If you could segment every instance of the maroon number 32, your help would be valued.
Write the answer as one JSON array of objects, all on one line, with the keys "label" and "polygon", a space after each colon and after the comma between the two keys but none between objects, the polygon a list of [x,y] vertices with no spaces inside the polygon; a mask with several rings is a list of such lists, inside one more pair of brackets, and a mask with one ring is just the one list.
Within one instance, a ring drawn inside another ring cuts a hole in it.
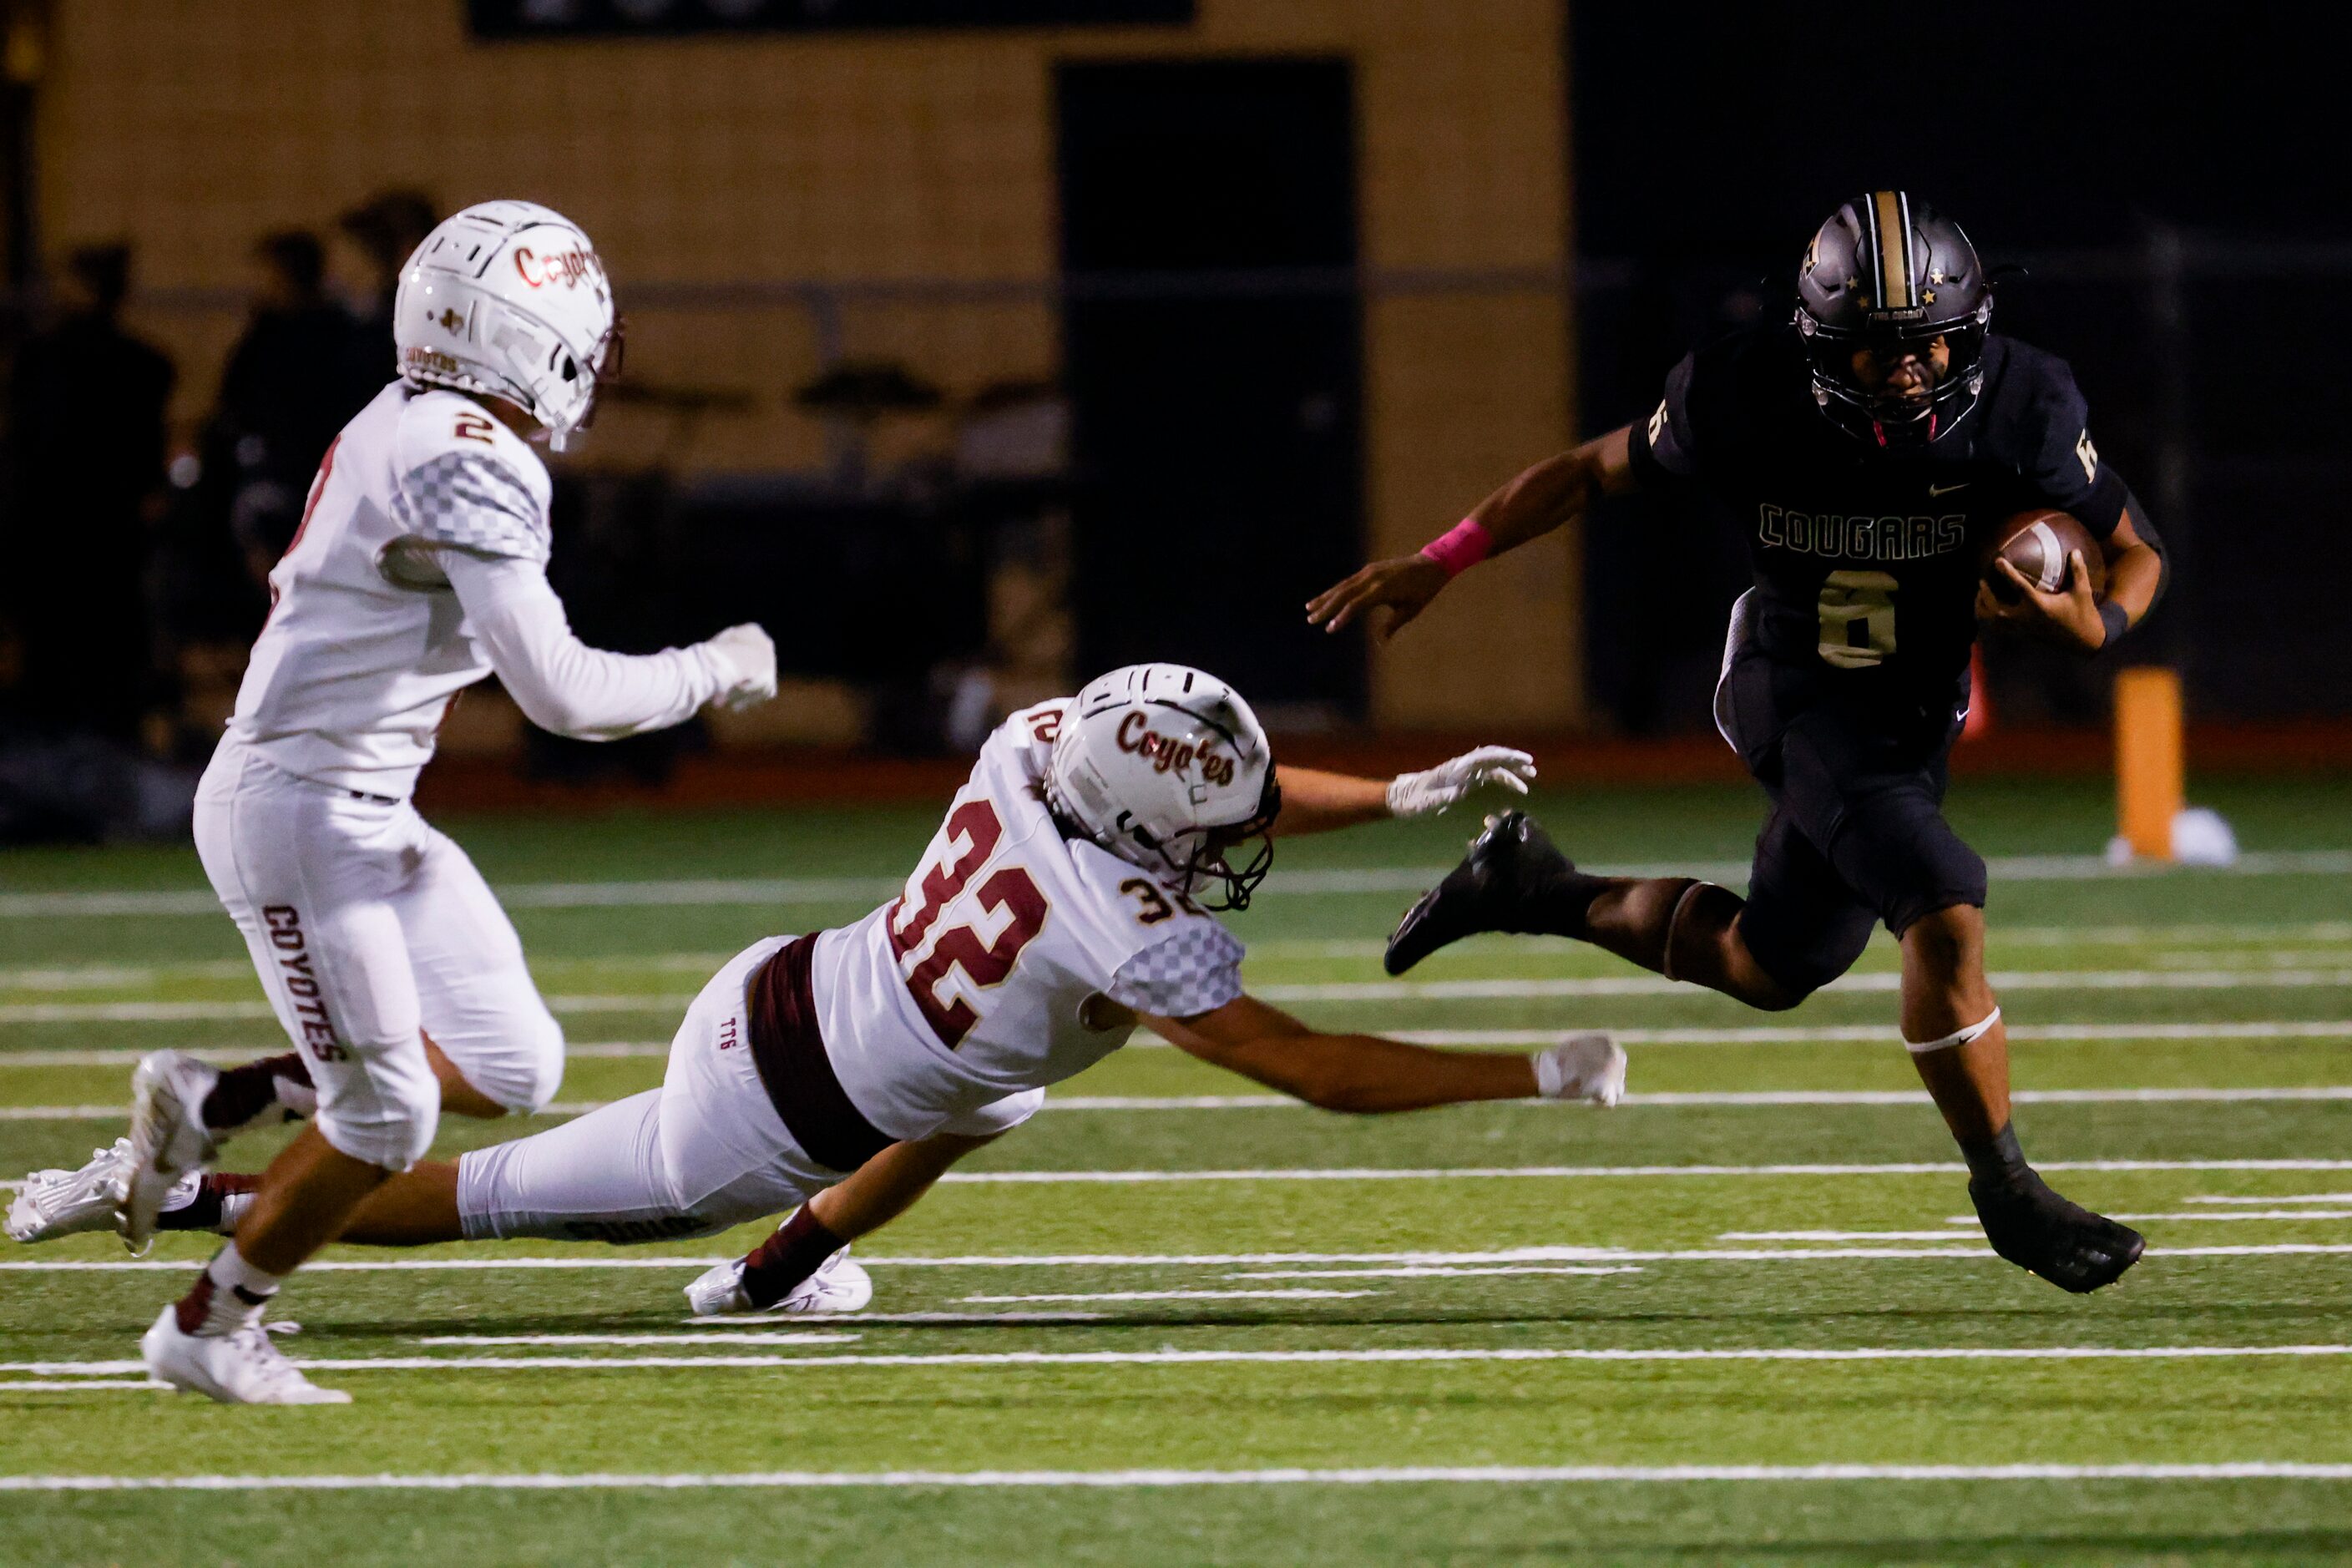
[{"label": "maroon number 32", "polygon": [[[982,912],[1009,911],[1010,919],[992,941],[983,942],[974,926],[961,923],[941,931],[927,957],[906,975],[914,1001],[943,1045],[953,1050],[980,1019],[963,996],[942,1003],[938,987],[959,966],[971,984],[985,990],[1008,979],[1023,949],[1041,931],[1048,916],[1049,903],[1024,868],[1012,864],[998,868],[979,884],[975,893]],[[944,908],[963,893],[1001,840],[1003,826],[993,806],[984,798],[967,801],[952,811],[946,823],[947,855],[921,874],[919,885],[894,904],[885,920],[892,947],[902,965],[922,946]]]}]

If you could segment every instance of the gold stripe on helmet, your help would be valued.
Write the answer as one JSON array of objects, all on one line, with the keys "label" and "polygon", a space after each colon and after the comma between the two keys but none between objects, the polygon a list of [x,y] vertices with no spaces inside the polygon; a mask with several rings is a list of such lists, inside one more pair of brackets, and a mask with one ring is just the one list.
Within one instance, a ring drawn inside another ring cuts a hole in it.
[{"label": "gold stripe on helmet", "polygon": [[1911,238],[1906,195],[1900,191],[1882,190],[1872,194],[1874,227],[1876,232],[1880,277],[1880,310],[1913,309],[1918,304],[1910,261]]}]

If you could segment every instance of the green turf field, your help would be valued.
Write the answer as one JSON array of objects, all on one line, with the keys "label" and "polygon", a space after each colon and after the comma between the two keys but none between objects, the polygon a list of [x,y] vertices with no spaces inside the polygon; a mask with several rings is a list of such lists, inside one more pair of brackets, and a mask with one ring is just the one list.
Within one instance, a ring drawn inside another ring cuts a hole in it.
[{"label": "green turf field", "polygon": [[[631,1251],[549,1245],[336,1254],[280,1297],[294,1353],[357,1401],[345,1408],[225,1409],[142,1386],[135,1339],[208,1247],[171,1237],[142,1265],[106,1237],[0,1251],[0,1563],[2179,1563],[2343,1562],[2352,1542],[2352,784],[2210,784],[2194,793],[2231,815],[2255,862],[2241,872],[2099,873],[2110,804],[2094,786],[1963,784],[1954,815],[1995,863],[1993,958],[2015,1037],[2025,1147],[2063,1191],[2141,1226],[2151,1253],[2116,1289],[2071,1299],[1983,1251],[1951,1150],[1893,1037],[1892,948],[1795,1014],[1761,1016],[1566,945],[1496,939],[1443,954],[1399,985],[1380,975],[1379,941],[1417,886],[1454,858],[1474,816],[1286,846],[1258,909],[1241,918],[1254,988],[1317,1021],[1456,1043],[1537,1043],[1566,1025],[1617,1028],[1632,1050],[1633,1101],[1613,1111],[1517,1104],[1361,1121],[1292,1107],[1147,1040],[1101,1066],[867,1246],[878,1297],[857,1320],[689,1325],[679,1287],[757,1234]],[[509,900],[541,984],[576,1046],[563,1104],[596,1102],[656,1082],[676,1012],[716,964],[751,938],[855,916],[912,865],[935,810],[449,822]],[[279,1047],[237,942],[187,853],[123,850],[0,858],[0,1176],[79,1160],[117,1133],[131,1059],[167,1042],[236,1055]],[[1738,861],[1756,826],[1746,792],[1691,787],[1547,798],[1540,814],[1580,857],[1618,863]],[[520,1131],[445,1122],[445,1151]],[[342,1479],[277,1490],[220,1479]]]}]

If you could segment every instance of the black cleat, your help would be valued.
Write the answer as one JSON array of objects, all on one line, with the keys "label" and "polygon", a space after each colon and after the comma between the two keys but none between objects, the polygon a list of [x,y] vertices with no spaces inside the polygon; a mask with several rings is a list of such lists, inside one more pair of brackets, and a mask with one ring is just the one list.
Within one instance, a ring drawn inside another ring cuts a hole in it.
[{"label": "black cleat", "polygon": [[[1558,900],[1549,896],[1581,880],[1575,868],[1539,826],[1522,812],[1514,811],[1489,817],[1462,862],[1404,915],[1389,940],[1383,961],[1388,974],[1402,974],[1435,950],[1468,935],[1495,931],[1559,931]],[[1546,926],[1528,923],[1540,910],[1553,918]]]},{"label": "black cleat", "polygon": [[2011,1180],[1982,1185],[1972,1179],[1969,1191],[1989,1240],[1997,1255],[2068,1291],[2082,1295],[2113,1283],[2140,1258],[2147,1242],[2139,1233],[2076,1205],[2055,1193],[2037,1173],[2029,1170]]}]

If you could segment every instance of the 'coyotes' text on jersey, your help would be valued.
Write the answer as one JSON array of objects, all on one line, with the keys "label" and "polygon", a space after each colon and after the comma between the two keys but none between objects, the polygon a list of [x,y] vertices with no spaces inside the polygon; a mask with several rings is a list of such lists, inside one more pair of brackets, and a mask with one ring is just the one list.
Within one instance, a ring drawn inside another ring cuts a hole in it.
[{"label": "'coyotes' text on jersey", "polygon": [[814,951],[814,994],[826,1047],[845,1090],[876,1127],[898,1139],[916,1138],[998,1099],[1068,1079],[1124,1044],[1130,1030],[1090,1014],[1089,999],[1102,995],[1138,1014],[1190,1017],[1239,997],[1242,943],[1181,892],[1088,841],[1064,838],[1044,804],[1040,784],[1066,703],[1057,700],[1014,715],[991,737],[901,897],[853,925],[823,933]]}]

